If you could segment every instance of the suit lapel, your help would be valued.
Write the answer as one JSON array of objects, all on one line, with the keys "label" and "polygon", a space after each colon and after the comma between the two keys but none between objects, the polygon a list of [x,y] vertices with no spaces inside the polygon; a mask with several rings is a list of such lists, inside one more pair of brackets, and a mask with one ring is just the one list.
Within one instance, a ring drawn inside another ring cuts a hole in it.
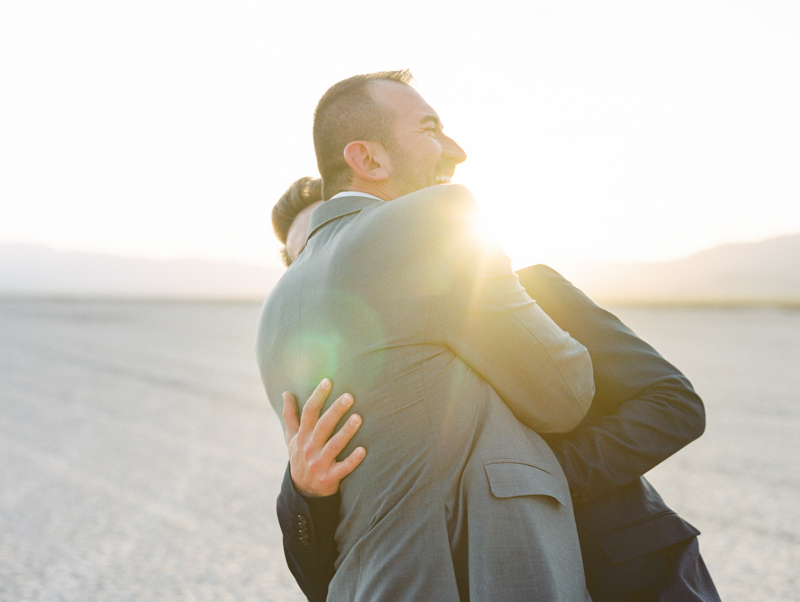
[{"label": "suit lapel", "polygon": [[365,208],[374,204],[385,202],[378,199],[360,196],[346,197],[344,196],[329,200],[323,203],[313,211],[310,222],[308,239],[310,239],[319,228],[332,221],[347,215],[359,212]]}]

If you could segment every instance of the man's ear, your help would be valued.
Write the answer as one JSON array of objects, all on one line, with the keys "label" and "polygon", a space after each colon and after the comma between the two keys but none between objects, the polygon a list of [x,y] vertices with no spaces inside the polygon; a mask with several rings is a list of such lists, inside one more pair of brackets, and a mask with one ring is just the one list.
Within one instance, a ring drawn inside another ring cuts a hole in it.
[{"label": "man's ear", "polygon": [[391,170],[389,158],[382,144],[372,141],[352,141],[344,148],[344,158],[357,177],[372,181],[383,181],[389,178]]}]

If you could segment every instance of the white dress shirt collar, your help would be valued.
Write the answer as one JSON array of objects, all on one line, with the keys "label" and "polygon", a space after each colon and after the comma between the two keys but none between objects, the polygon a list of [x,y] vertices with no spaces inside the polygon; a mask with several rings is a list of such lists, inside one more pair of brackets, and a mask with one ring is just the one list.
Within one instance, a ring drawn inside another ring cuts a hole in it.
[{"label": "white dress shirt collar", "polygon": [[342,191],[332,196],[328,201],[341,197],[348,197],[357,196],[371,198],[378,200],[383,200],[371,194],[355,191]]}]

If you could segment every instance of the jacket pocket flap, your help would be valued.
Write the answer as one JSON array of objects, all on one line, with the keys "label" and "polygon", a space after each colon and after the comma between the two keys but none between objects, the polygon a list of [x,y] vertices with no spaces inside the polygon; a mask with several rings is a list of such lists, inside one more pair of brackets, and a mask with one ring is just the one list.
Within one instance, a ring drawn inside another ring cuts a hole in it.
[{"label": "jacket pocket flap", "polygon": [[545,470],[532,465],[513,462],[500,462],[485,465],[485,469],[493,496],[500,498],[534,495],[542,495],[552,497],[564,506],[568,506],[568,493],[565,488],[555,477]]},{"label": "jacket pocket flap", "polygon": [[618,564],[662,549],[674,544],[687,540],[700,534],[698,530],[674,513],[671,512],[598,536],[596,542],[613,563]]}]

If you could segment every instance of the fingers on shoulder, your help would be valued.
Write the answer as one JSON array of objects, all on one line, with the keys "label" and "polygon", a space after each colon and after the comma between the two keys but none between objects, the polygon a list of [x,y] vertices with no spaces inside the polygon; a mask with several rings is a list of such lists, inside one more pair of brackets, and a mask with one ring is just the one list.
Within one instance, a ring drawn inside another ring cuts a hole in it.
[{"label": "fingers on shoulder", "polygon": [[357,414],[352,414],[344,424],[330,439],[328,443],[329,453],[334,457],[338,456],[341,452],[349,443],[355,435],[362,423],[361,417]]},{"label": "fingers on shoulder", "polygon": [[359,466],[366,456],[366,451],[364,447],[359,447],[352,451],[342,462],[337,463],[335,467],[332,470],[332,476],[339,481],[343,479],[355,470]]},{"label": "fingers on shoulder", "polygon": [[283,405],[283,409],[282,414],[284,421],[288,426],[290,423],[297,422],[298,416],[296,400],[293,394],[287,392],[282,393]]},{"label": "fingers on shoulder", "polygon": [[331,390],[331,381],[325,377],[314,390],[304,405],[303,410],[304,415],[307,413],[318,413],[324,404]]}]

